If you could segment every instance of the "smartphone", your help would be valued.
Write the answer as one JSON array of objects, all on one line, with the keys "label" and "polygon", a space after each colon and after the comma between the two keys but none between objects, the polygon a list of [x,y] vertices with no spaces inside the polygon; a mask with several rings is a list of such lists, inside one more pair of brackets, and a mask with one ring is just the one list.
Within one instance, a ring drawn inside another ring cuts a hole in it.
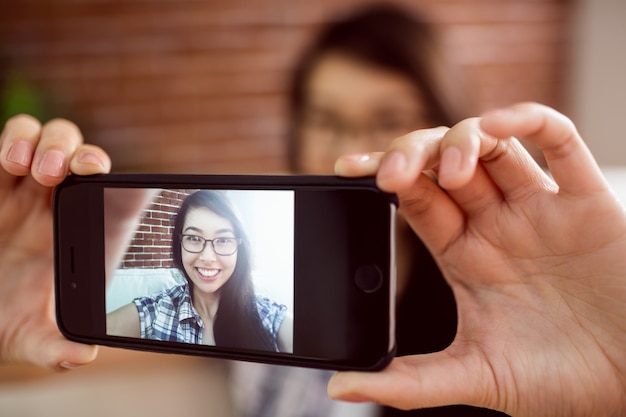
[{"label": "smartphone", "polygon": [[389,363],[395,352],[394,322],[395,279],[394,240],[397,199],[377,189],[374,179],[350,179],[328,176],[174,175],[146,174],[111,174],[84,177],[72,175],[56,188],[54,196],[54,235],[55,287],[57,323],[64,336],[73,341],[125,348],[337,370],[379,370]]}]

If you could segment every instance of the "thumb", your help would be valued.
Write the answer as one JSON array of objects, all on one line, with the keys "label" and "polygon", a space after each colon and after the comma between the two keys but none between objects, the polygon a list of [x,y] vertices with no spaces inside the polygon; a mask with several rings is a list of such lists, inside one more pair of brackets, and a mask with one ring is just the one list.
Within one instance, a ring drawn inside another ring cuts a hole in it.
[{"label": "thumb", "polygon": [[328,386],[328,395],[337,400],[356,402],[373,402],[406,410],[460,404],[488,407],[495,403],[484,395],[492,391],[487,389],[488,384],[487,373],[483,371],[477,356],[466,354],[462,356],[453,355],[449,349],[444,351],[425,355],[408,356],[395,358],[388,367],[379,372],[368,373],[356,372],[339,372],[332,377]]},{"label": "thumb", "polygon": [[62,339],[55,339],[50,345],[50,351],[43,360],[44,365],[52,369],[71,369],[80,367],[89,364],[95,360],[98,352],[98,346],[78,343]]},{"label": "thumb", "polygon": [[74,368],[89,364],[95,360],[98,350],[98,346],[84,344],[70,341],[61,335],[57,329],[50,326],[50,328],[37,328],[33,331],[40,333],[35,337],[29,337],[19,344],[22,348],[18,357],[14,358],[19,362],[33,363],[33,364],[55,370],[68,369]]}]

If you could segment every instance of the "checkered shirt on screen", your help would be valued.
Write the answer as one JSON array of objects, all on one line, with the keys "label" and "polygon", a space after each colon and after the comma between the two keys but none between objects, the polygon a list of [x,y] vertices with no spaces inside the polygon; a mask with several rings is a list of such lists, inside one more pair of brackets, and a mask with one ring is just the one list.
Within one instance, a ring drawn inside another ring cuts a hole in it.
[{"label": "checkered shirt on screen", "polygon": [[[136,298],[134,303],[138,311],[140,322],[140,338],[177,342],[202,344],[204,325],[201,318],[193,306],[188,284],[186,283],[162,291],[156,295]],[[266,297],[256,297],[256,303],[263,326],[271,335],[275,348],[278,349],[278,332],[285,316],[286,306],[277,303]]]}]

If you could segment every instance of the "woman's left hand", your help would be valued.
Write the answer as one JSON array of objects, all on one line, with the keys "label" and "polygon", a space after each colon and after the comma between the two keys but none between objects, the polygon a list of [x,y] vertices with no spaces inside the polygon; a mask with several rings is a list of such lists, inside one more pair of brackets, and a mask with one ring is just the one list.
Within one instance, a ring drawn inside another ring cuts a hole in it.
[{"label": "woman's left hand", "polygon": [[[432,253],[454,293],[458,308],[459,323],[455,341],[442,352],[396,358],[385,370],[377,373],[339,373],[329,383],[330,396],[344,400],[377,402],[405,409],[464,404],[495,409],[517,416],[626,416],[626,212],[609,188],[593,158],[571,121],[555,111],[535,103],[524,103],[474,119],[468,119],[449,129],[441,128],[415,132],[395,141],[384,154],[348,156],[338,161],[337,173],[351,176],[376,174],[380,188],[398,194],[401,212]],[[527,139],[543,150],[553,178],[545,174],[513,136]],[[435,175],[422,175],[426,169],[435,170]]]}]

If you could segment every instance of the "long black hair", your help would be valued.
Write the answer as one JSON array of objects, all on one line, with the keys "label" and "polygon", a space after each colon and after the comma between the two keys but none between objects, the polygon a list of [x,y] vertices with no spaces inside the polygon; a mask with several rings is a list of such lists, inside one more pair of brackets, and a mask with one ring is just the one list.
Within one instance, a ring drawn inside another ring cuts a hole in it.
[{"label": "long black hair", "polygon": [[242,224],[232,204],[223,192],[210,190],[200,190],[185,198],[176,216],[173,233],[172,246],[174,264],[184,275],[188,282],[193,296],[193,285],[185,270],[182,260],[182,250],[180,237],[182,233],[186,216],[189,211],[194,208],[205,208],[230,221],[234,229],[235,236],[242,241],[238,248],[236,265],[232,275],[220,289],[220,300],[213,327],[216,345],[249,349],[275,350],[275,346],[269,333],[262,324],[256,303],[256,298],[251,277],[251,250],[250,243]]},{"label": "long black hair", "polygon": [[416,15],[396,6],[387,4],[374,4],[339,19],[326,26],[314,41],[302,55],[293,72],[289,95],[290,123],[287,147],[289,168],[297,173],[300,169],[299,162],[301,141],[298,132],[307,98],[306,84],[317,63],[329,53],[340,53],[365,64],[384,69],[406,77],[421,92],[429,110],[428,119],[435,125],[445,125],[450,126],[462,118],[467,103],[458,104],[466,99],[459,84],[461,81],[451,66],[444,63],[441,54],[437,51],[438,40],[432,27]]}]

